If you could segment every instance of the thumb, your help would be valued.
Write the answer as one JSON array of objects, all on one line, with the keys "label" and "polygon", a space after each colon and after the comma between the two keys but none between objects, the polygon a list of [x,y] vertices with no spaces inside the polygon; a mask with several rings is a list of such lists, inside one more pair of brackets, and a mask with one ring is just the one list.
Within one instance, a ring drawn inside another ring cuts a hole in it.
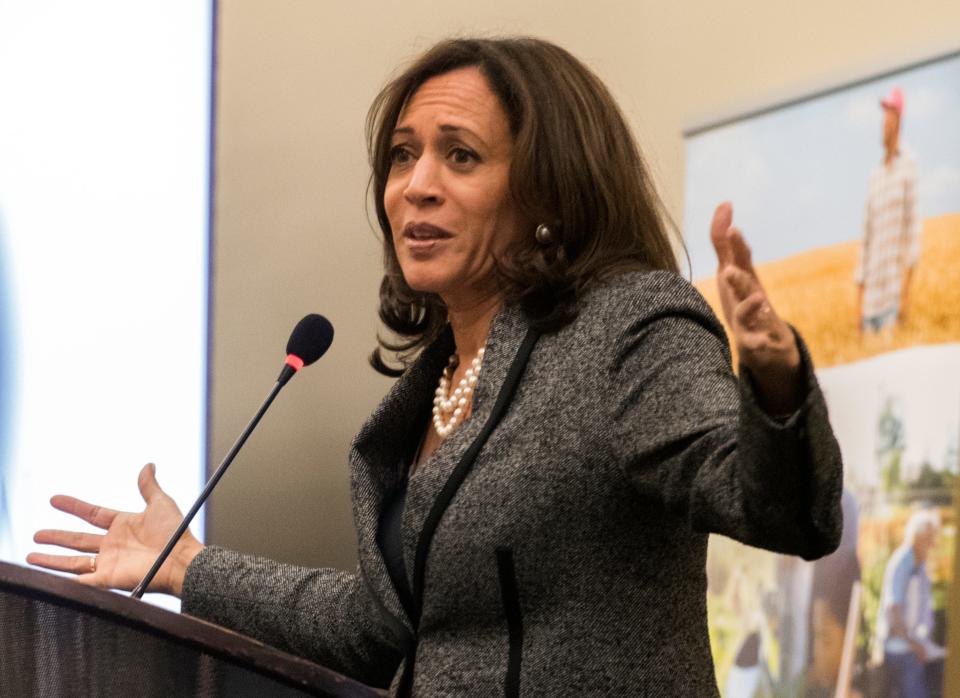
[{"label": "thumb", "polygon": [[141,470],[138,477],[138,487],[144,501],[149,504],[153,499],[164,494],[157,481],[155,476],[156,468],[153,463],[147,463]]}]

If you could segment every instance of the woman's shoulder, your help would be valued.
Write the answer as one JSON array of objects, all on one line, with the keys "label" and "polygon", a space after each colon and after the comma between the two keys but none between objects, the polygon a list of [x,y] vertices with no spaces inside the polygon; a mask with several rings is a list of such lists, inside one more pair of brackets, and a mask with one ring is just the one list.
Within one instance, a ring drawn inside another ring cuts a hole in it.
[{"label": "woman's shoulder", "polygon": [[583,292],[578,300],[576,318],[558,333],[555,340],[565,348],[557,351],[582,352],[598,357],[609,353],[618,354],[626,348],[649,344],[666,351],[665,337],[683,343],[690,337],[714,336],[717,345],[727,351],[728,343],[725,331],[711,308],[697,289],[679,274],[667,271],[627,271],[597,282]]},{"label": "woman's shoulder", "polygon": [[634,357],[642,356],[644,361],[668,355],[704,353],[729,363],[729,345],[724,328],[705,299],[693,285],[677,273],[665,271],[633,271],[622,273],[599,282],[588,288],[580,297],[575,319],[543,345],[553,353],[581,366],[609,367],[622,365],[628,355]]},{"label": "woman's shoulder", "polygon": [[698,290],[687,280],[677,273],[663,270],[624,272],[596,283],[583,294],[578,305],[578,316],[587,319],[594,317],[609,321],[618,319],[629,322],[671,315],[693,317],[719,324],[713,311]]}]

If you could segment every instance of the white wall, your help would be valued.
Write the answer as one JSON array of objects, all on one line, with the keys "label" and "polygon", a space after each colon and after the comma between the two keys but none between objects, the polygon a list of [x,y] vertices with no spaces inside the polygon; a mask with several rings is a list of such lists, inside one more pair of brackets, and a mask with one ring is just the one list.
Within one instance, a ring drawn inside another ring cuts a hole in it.
[{"label": "white wall", "polygon": [[680,223],[683,177],[683,129],[704,121],[864,76],[960,47],[960,4],[954,0],[778,3],[760,0],[697,2],[442,2],[432,1],[328,3],[309,0],[221,0],[217,170],[212,427],[213,459],[218,462],[268,390],[279,369],[289,328],[306,312],[321,311],[332,320],[338,334],[328,356],[291,382],[212,498],[209,541],[302,564],[353,567],[355,559],[346,462],[350,439],[390,384],[367,367],[366,356],[374,345],[380,261],[379,245],[363,212],[367,169],[363,135],[366,107],[390,73],[439,38],[455,34],[530,33],[555,41],[578,55],[608,83],[634,126],[672,215]]}]

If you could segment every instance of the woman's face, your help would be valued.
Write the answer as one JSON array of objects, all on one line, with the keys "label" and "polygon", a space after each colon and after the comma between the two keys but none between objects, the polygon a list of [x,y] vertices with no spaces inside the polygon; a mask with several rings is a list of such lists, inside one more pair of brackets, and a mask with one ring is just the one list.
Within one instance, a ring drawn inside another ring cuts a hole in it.
[{"label": "woman's face", "polygon": [[509,197],[508,182],[513,143],[506,114],[478,68],[467,66],[427,80],[411,97],[400,116],[392,137],[391,166],[383,196],[397,257],[408,285],[417,291],[438,293],[450,308],[471,306],[497,294],[494,276],[494,257],[501,255],[518,234],[518,214]]}]

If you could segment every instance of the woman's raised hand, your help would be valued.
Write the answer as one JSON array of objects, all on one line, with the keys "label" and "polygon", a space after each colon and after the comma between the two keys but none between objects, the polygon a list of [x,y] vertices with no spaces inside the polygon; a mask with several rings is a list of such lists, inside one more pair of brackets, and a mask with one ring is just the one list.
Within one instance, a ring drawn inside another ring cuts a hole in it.
[{"label": "woman's raised hand", "polygon": [[799,349],[793,332],[774,310],[752,264],[750,249],[740,231],[732,225],[732,206],[728,202],[717,206],[712,222],[710,234],[718,259],[717,283],[723,312],[736,344],[741,365],[749,369],[755,383],[761,405],[772,414],[787,414],[798,408],[805,397]]},{"label": "woman's raised hand", "polygon": [[[174,501],[160,487],[155,478],[155,465],[148,464],[139,472],[138,487],[147,507],[140,513],[121,512],[94,505],[69,496],[57,495],[51,498],[51,506],[75,516],[105,531],[101,534],[46,529],[38,531],[33,538],[36,543],[60,546],[82,554],[78,555],[58,555],[34,552],[27,556],[27,563],[55,570],[75,573],[79,582],[105,588],[132,589],[139,583],[176,529],[182,519],[182,514]],[[186,567],[203,546],[187,530],[150,585],[149,590],[180,596]]]}]

